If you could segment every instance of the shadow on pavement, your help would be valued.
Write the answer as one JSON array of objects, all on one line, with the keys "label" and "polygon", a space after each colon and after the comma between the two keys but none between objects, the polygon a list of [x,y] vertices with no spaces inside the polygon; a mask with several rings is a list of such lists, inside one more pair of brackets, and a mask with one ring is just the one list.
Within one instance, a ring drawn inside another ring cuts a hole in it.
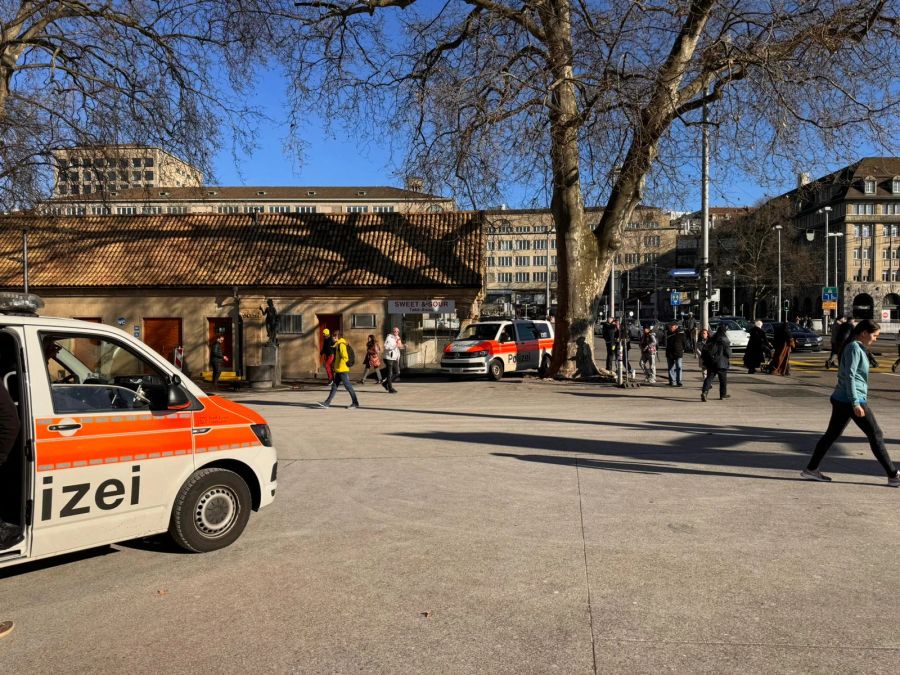
[{"label": "shadow on pavement", "polygon": [[[493,455],[547,463],[566,464],[578,462],[580,466],[612,470],[651,473],[671,473],[790,480],[798,480],[793,477],[779,477],[706,469],[702,465],[738,469],[756,469],[798,472],[806,465],[806,456],[818,438],[818,433],[736,426],[728,427],[689,423],[651,423],[643,429],[659,431],[664,428],[685,434],[663,445],[616,440],[572,438],[499,432],[407,432],[394,435],[431,441],[482,444],[497,448],[508,448],[602,456],[615,459],[602,460],[578,457],[494,452]],[[863,456],[849,456],[843,453],[840,445],[835,445],[823,463],[823,471],[829,472],[879,476],[881,470],[868,452]],[[739,449],[745,442],[774,441],[787,446],[790,452],[771,452]],[[625,424],[630,429],[644,425]],[[635,462],[624,462],[619,458],[629,458]]]}]

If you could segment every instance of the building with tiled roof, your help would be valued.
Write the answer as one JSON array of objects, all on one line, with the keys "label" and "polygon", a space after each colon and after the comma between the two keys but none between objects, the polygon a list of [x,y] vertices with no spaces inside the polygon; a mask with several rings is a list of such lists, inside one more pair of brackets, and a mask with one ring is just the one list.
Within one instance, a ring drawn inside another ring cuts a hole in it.
[{"label": "building with tiled roof", "polygon": [[[90,319],[124,327],[170,358],[174,345],[184,346],[186,363],[193,373],[201,372],[208,360],[208,344],[218,333],[226,336],[228,350],[239,365],[259,363],[265,333],[260,307],[271,296],[282,315],[281,356],[286,378],[316,371],[321,327],[340,327],[361,355],[369,332],[382,337],[392,324],[401,325],[409,347],[405,356],[409,367],[433,362],[440,346],[462,319],[475,315],[482,287],[483,243],[481,216],[471,211],[427,214],[272,214],[50,217],[46,216],[0,216],[0,288],[19,291],[23,284],[23,231],[28,230],[28,287],[46,300],[45,314]],[[444,306],[440,316],[393,310],[426,301]]]},{"label": "building with tiled roof", "polygon": [[772,200],[787,200],[795,214],[793,222],[798,241],[821,250],[822,266],[822,284],[803,291],[792,303],[799,313],[821,315],[821,286],[825,285],[825,242],[829,248],[828,286],[838,286],[839,308],[831,313],[851,314],[860,318],[874,318],[895,323],[900,322],[900,157],[867,157],[814,180],[804,175],[797,188]]},{"label": "building with tiled roof", "polygon": [[317,214],[366,213],[437,213],[456,210],[452,199],[423,192],[419,181],[411,178],[406,188],[386,186],[198,186],[180,187],[150,186],[119,189],[96,190],[89,194],[58,196],[40,207],[43,212],[54,215],[147,215],[205,213],[229,214],[252,213],[294,213]]}]

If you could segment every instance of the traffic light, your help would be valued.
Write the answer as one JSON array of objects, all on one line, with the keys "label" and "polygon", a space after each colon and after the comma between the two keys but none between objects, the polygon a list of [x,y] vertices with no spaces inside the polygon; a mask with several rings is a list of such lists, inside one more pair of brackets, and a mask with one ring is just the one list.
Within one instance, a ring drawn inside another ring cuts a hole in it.
[{"label": "traffic light", "polygon": [[784,299],[783,303],[783,307],[785,311],[786,311],[790,309],[790,300],[788,299]]}]

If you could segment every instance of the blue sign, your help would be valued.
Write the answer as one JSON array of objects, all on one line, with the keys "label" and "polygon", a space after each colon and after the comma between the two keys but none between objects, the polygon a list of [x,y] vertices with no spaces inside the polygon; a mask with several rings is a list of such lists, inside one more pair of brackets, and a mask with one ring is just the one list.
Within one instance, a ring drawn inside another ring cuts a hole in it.
[{"label": "blue sign", "polygon": [[822,294],[822,301],[838,301],[838,291],[837,287],[823,287]]},{"label": "blue sign", "polygon": [[133,327],[133,335],[136,339],[141,337],[141,328],[139,324],[134,324]]},{"label": "blue sign", "polygon": [[676,306],[681,305],[681,291],[671,291],[671,305]]},{"label": "blue sign", "polygon": [[669,277],[678,278],[698,278],[699,274],[696,269],[688,268],[677,268],[675,269],[671,269],[668,274]]}]

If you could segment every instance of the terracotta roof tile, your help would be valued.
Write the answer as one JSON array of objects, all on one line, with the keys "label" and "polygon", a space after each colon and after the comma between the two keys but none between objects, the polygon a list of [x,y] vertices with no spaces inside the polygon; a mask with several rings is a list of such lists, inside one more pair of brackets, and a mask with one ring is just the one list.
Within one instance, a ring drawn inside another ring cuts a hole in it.
[{"label": "terracotta roof tile", "polygon": [[29,229],[29,281],[34,288],[208,287],[229,286],[366,288],[371,287],[482,287],[483,243],[479,215],[471,212],[450,212],[438,214],[256,214],[185,214],[179,215],[50,217],[0,216],[0,286],[14,288],[21,285],[22,228]]}]

